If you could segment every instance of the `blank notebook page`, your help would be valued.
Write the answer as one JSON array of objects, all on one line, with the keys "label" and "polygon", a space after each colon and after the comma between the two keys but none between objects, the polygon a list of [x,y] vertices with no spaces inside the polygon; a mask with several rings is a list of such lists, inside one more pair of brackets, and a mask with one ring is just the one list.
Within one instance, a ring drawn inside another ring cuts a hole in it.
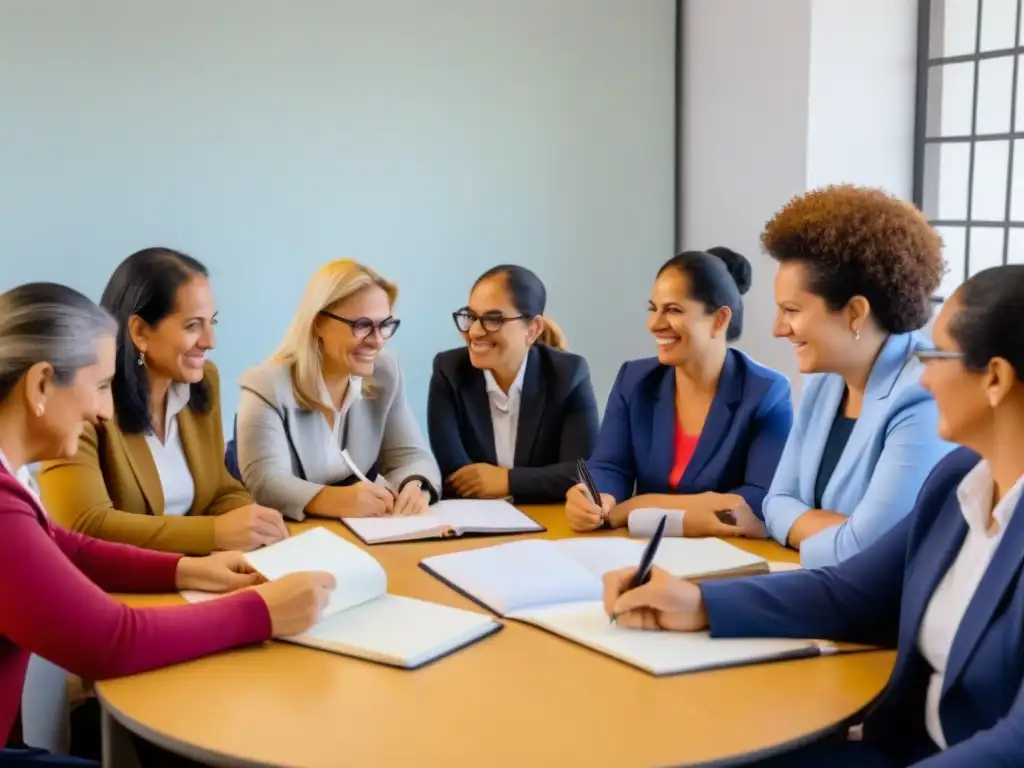
[{"label": "blank notebook page", "polygon": [[387,591],[387,579],[385,571],[375,559],[363,550],[322,527],[316,527],[265,548],[246,554],[246,558],[253,567],[270,581],[292,573],[306,571],[326,571],[335,575],[336,585],[322,614],[326,616],[370,600]]},{"label": "blank notebook page", "polygon": [[601,602],[589,602],[517,612],[513,617],[548,629],[575,641],[645,669],[654,674],[667,674],[726,666],[757,660],[769,659],[813,646],[813,641],[769,638],[711,639],[707,632],[686,633],[622,628],[611,622]]},{"label": "blank notebook page", "polygon": [[484,603],[488,607],[502,614],[523,608],[575,601],[601,599],[602,581],[580,564],[565,556],[547,540],[527,540],[426,558],[422,563],[442,578]]},{"label": "blank notebook page", "polygon": [[367,541],[375,541],[387,538],[400,538],[407,535],[426,532],[437,528],[444,523],[430,513],[421,515],[345,518],[345,523],[358,535]]},{"label": "blank notebook page", "polygon": [[[764,563],[763,559],[720,540],[711,538],[692,539],[682,538],[666,538],[661,541],[653,563],[680,578],[690,578],[713,573],[754,567]],[[609,571],[627,567],[636,568],[648,543],[644,540],[621,538],[607,538],[593,539],[578,538],[556,540],[552,542],[564,553],[600,577]]]},{"label": "blank notebook page", "polygon": [[322,644],[328,649],[333,644],[352,649],[364,649],[378,655],[401,661],[408,665],[414,665],[466,643],[495,625],[494,620],[486,615],[410,598],[388,594],[365,604],[325,619],[296,639],[313,645]]},{"label": "blank notebook page", "polygon": [[500,500],[445,500],[437,503],[430,508],[433,515],[456,528],[463,528],[483,531],[492,530],[542,530],[541,526],[506,501]]}]

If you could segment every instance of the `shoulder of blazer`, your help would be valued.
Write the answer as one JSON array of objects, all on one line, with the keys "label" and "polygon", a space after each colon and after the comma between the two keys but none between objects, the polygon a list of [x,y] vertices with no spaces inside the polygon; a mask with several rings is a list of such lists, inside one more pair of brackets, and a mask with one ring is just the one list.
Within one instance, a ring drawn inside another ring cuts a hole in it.
[{"label": "shoulder of blazer", "polygon": [[295,408],[297,404],[295,398],[292,384],[291,365],[286,363],[269,362],[248,369],[240,376],[238,383],[241,388],[250,390],[274,407]]},{"label": "shoulder of blazer", "polygon": [[791,384],[789,378],[781,372],[757,362],[740,350],[731,347],[729,353],[735,361],[745,380],[743,384],[744,394],[748,396],[755,396],[760,397],[776,389],[791,392]]},{"label": "shoulder of blazer", "polygon": [[915,517],[912,527],[911,542],[918,541],[927,531],[943,509],[948,498],[956,493],[963,478],[981,461],[981,456],[969,449],[961,447],[955,449],[938,461],[923,483],[915,504]]},{"label": "shoulder of blazer", "polygon": [[445,350],[436,354],[433,361],[433,371],[448,375],[454,375],[461,372],[466,368],[472,368],[469,358],[469,352],[467,348],[463,346]]},{"label": "shoulder of blazer", "polygon": [[631,402],[637,396],[646,399],[654,398],[666,375],[671,375],[672,371],[670,367],[663,364],[655,357],[627,361],[622,364],[616,378],[619,394],[626,402]]},{"label": "shoulder of blazer", "polygon": [[400,364],[396,355],[383,350],[378,353],[375,361],[372,379],[379,393],[383,394],[388,400],[393,398],[403,377]]},{"label": "shoulder of blazer", "polygon": [[220,380],[219,371],[214,362],[207,360],[204,364],[204,375],[203,380],[207,385],[210,394],[211,402],[219,401],[220,387]]},{"label": "shoulder of blazer", "polygon": [[549,382],[549,386],[561,392],[570,392],[590,375],[589,365],[583,356],[564,350],[559,350],[543,344],[537,344],[531,349],[531,353],[540,364],[544,373],[543,379]]}]

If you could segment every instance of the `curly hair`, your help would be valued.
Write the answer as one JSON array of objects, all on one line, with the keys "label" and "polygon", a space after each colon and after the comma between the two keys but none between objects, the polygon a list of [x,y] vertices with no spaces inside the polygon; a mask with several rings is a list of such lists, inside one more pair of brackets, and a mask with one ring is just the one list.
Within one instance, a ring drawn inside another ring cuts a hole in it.
[{"label": "curly hair", "polygon": [[944,271],[941,238],[915,207],[880,190],[849,185],[837,185],[814,190],[793,199],[766,224],[761,240],[766,253],[781,263],[795,261],[803,263],[810,273],[809,289],[824,300],[831,311],[842,309],[856,295],[866,298],[877,323],[888,333],[904,333],[922,328],[931,316],[931,296],[940,284]]}]

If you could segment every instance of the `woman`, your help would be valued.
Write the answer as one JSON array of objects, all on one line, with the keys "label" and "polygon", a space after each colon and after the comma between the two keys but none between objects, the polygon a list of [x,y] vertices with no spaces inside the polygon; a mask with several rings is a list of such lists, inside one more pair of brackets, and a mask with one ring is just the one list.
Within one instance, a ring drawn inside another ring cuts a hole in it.
[{"label": "woman", "polygon": [[689,250],[667,261],[658,272],[649,304],[648,328],[657,342],[658,357],[625,363],[619,372],[608,401],[598,446],[588,464],[602,499],[596,505],[579,484],[568,492],[565,511],[571,528],[580,532],[594,529],[607,522],[614,527],[628,524],[635,535],[650,535],[653,509],[670,510],[668,534],[692,536],[764,536],[760,509],[793,421],[790,385],[782,374],[759,365],[727,343],[740,338],[743,320],[742,295],[750,288],[751,268],[745,257],[721,246],[705,252]]},{"label": "woman", "polygon": [[[0,623],[0,746],[19,742],[18,714],[29,655],[34,653],[85,679],[96,680],[133,674],[247,644],[301,632],[313,624],[334,583],[330,574],[297,574],[246,590],[260,581],[239,552],[226,552],[199,558],[150,551],[101,541],[53,525],[32,489],[18,480],[28,463],[74,456],[84,424],[112,418],[110,384],[115,372],[116,325],[112,319],[81,294],[57,284],[29,284],[0,295]],[[168,592],[182,588],[221,592],[241,590],[238,594],[205,603],[163,608],[132,609],[104,592]],[[31,750],[0,750],[0,764],[62,764],[62,759]],[[68,758],[67,765],[94,765]]]},{"label": "woman", "polygon": [[774,286],[778,312],[773,334],[791,341],[801,373],[814,374],[803,391],[795,423],[763,508],[768,531],[779,543],[799,549],[805,568],[834,564],[870,546],[909,512],[926,476],[951,447],[936,436],[936,412],[933,400],[918,384],[922,366],[912,355],[928,342],[917,333],[931,317],[931,297],[943,274],[940,238],[917,209],[878,190],[841,185],[813,191],[788,203],[767,225],[762,237],[765,250],[780,263]]},{"label": "woman", "polygon": [[863,722],[863,742],[850,744],[842,739],[779,758],[778,765],[921,766],[1019,766],[1024,752],[1024,700],[1020,697],[1024,672],[1024,575],[1024,511],[1021,496],[1024,477],[1024,266],[1015,265],[986,270],[969,279],[944,306],[934,328],[935,347],[914,352],[926,367],[920,383],[934,395],[939,411],[938,430],[944,439],[966,446],[943,458],[926,481],[911,514],[869,548],[834,567],[697,585],[656,572],[649,585],[621,594],[628,571],[606,575],[606,605],[625,626],[695,631],[709,627],[713,637],[809,637],[897,647],[895,670],[882,696]]},{"label": "woman", "polygon": [[452,314],[467,346],[443,352],[435,357],[428,399],[428,427],[431,446],[440,466],[449,496],[489,499],[511,497],[519,503],[540,504],[560,501],[576,480],[576,460],[589,457],[596,439],[599,417],[586,359],[563,350],[566,345],[558,328],[545,315],[546,289],[535,273],[521,266],[502,265],[489,270],[474,283],[468,305]]},{"label": "woman", "polygon": [[335,260],[321,267],[309,282],[296,315],[282,343],[270,361],[243,374],[238,420],[238,458],[243,480],[258,501],[280,509],[286,517],[301,521],[307,513],[327,518],[418,514],[437,498],[441,479],[436,464],[425,444],[406,399],[403,380],[397,360],[382,350],[401,322],[392,315],[398,288],[369,268],[350,260]]},{"label": "woman", "polygon": [[202,555],[218,550],[251,550],[288,536],[280,513],[255,504],[242,485],[223,467],[224,445],[217,370],[205,354],[214,347],[215,305],[205,267],[190,256],[165,248],[149,248],[131,255],[113,272],[100,303],[118,322],[116,370],[112,384],[115,417],[85,427],[77,454],[45,464],[40,475],[40,491],[47,508],[60,525],[95,537],[163,551]]}]

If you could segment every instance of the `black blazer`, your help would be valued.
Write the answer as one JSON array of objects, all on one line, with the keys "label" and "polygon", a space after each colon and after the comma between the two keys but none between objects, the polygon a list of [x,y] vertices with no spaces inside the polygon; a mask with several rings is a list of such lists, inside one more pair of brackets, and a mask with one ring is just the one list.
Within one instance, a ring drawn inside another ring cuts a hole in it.
[{"label": "black blazer", "polygon": [[[567,490],[577,482],[575,462],[579,458],[588,458],[596,443],[599,426],[599,416],[588,365],[583,357],[537,343],[531,348],[524,377],[513,469],[509,471],[509,494],[519,503],[550,503],[564,500]],[[483,372],[472,366],[467,349],[463,347],[439,353],[435,358],[428,396],[428,428],[431,447],[444,479],[465,465],[477,463],[497,464],[490,405]]]}]

